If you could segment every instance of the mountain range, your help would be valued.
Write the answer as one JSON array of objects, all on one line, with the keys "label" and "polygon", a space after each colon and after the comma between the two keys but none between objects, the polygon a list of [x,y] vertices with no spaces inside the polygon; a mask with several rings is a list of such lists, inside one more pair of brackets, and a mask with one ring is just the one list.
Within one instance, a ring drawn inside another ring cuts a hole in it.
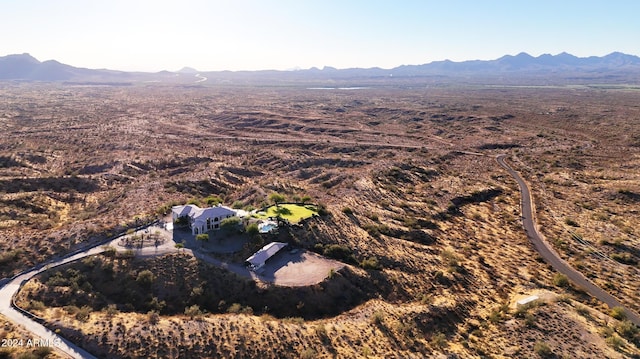
[{"label": "mountain range", "polygon": [[105,83],[110,84],[148,82],[185,83],[227,83],[274,82],[373,81],[404,79],[465,79],[470,82],[485,81],[493,81],[508,82],[516,79],[538,82],[571,81],[575,82],[622,83],[634,82],[640,80],[640,57],[617,52],[600,57],[577,57],[564,52],[556,55],[546,54],[534,57],[524,52],[514,56],[506,55],[494,60],[479,60],[456,62],[447,60],[418,65],[404,65],[390,69],[374,68],[366,68],[338,69],[329,67],[290,71],[221,71],[203,72],[187,67],[175,72],[163,71],[154,73],[142,72],[129,72],[101,69],[79,68],[52,60],[42,62],[28,54],[17,54],[0,57],[0,81],[10,80],[52,82]]}]

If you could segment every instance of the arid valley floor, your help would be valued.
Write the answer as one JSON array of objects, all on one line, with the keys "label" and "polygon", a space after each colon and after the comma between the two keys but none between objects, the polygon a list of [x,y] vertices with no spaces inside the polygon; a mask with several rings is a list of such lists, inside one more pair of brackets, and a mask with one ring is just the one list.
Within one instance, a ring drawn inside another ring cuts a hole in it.
[{"label": "arid valley floor", "polygon": [[[553,270],[534,250],[521,224],[519,186],[494,159],[501,152],[529,184],[533,195],[539,230],[568,263],[635,312],[640,312],[640,90],[586,86],[462,86],[376,85],[347,89],[315,89],[304,86],[182,86],[178,85],[86,86],[9,82],[0,83],[0,279],[166,214],[171,205],[216,196],[226,203],[261,208],[275,191],[293,200],[307,196],[327,211],[299,227],[280,229],[278,240],[341,260],[347,266],[310,287],[285,287],[253,282],[180,253],[150,258],[99,255],[41,274],[25,284],[17,303],[45,319],[46,325],[98,357],[421,358],[425,357],[496,358],[609,358],[640,357],[640,333],[618,311],[596,300]],[[1,357],[64,357],[46,350],[0,347]],[[28,337],[19,325],[0,317],[0,339]],[[544,299],[517,309],[516,300],[535,294]],[[154,279],[146,284],[139,280],[142,272],[151,271]]]}]

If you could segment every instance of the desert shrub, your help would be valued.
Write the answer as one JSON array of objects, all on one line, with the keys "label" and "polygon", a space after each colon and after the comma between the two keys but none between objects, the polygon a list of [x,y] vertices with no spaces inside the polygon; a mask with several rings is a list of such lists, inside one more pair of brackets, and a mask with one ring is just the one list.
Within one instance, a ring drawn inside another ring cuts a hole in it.
[{"label": "desert shrub", "polygon": [[197,304],[195,304],[193,305],[185,308],[185,309],[184,313],[192,319],[195,317],[201,316],[203,313],[200,308]]},{"label": "desert shrub", "polygon": [[537,342],[536,342],[534,346],[534,350],[537,355],[542,358],[549,358],[551,357],[553,353],[549,345],[544,342],[539,341]]},{"label": "desert shrub", "polygon": [[346,207],[346,206],[342,208],[342,212],[347,215],[351,215],[353,214],[353,210],[349,207]]},{"label": "desert shrub", "polygon": [[354,263],[355,259],[350,248],[345,245],[333,244],[325,246],[319,245],[322,247],[316,249],[322,248],[322,254],[328,257],[350,263]]},{"label": "desert shrub", "polygon": [[242,309],[242,305],[238,303],[233,303],[232,305],[228,307],[227,312],[227,313],[236,314],[240,313]]},{"label": "desert shrub", "polygon": [[46,308],[45,304],[41,301],[33,300],[29,302],[29,309],[32,310],[43,310]]},{"label": "desert shrub", "polygon": [[364,269],[380,270],[382,267],[377,258],[378,257],[372,256],[360,262],[360,266]]},{"label": "desert shrub", "polygon": [[12,262],[16,261],[22,254],[24,252],[20,249],[15,249],[6,252],[0,253],[0,265],[3,265]]},{"label": "desert shrub", "polygon": [[35,357],[38,358],[45,358],[49,356],[52,352],[53,350],[51,347],[47,346],[38,346],[40,347],[36,347],[33,351],[33,355],[37,356]]},{"label": "desert shrub", "polygon": [[241,201],[234,201],[232,205],[232,208],[235,209],[240,209],[244,207],[244,203]]},{"label": "desert shrub", "polygon": [[620,263],[630,265],[634,265],[638,263],[638,262],[631,254],[627,252],[622,252],[624,253],[614,253],[610,255],[610,258]]},{"label": "desert shrub", "polygon": [[382,310],[378,310],[374,312],[371,318],[371,324],[377,325],[381,325],[384,322],[385,314]]},{"label": "desert shrub", "polygon": [[336,274],[336,272],[334,268],[331,268],[328,273],[327,278],[330,279],[334,278],[334,277]]},{"label": "desert shrub", "polygon": [[304,322],[304,318],[300,317],[287,317],[289,318],[285,318],[284,321],[290,323],[299,325],[303,325],[305,321]]},{"label": "desert shrub", "polygon": [[208,242],[209,240],[209,235],[206,233],[203,233],[196,235],[196,240],[199,241]]},{"label": "desert shrub", "polygon": [[205,198],[204,201],[208,206],[213,206],[223,202],[223,200],[218,196],[209,196]]},{"label": "desert shrub", "polygon": [[84,306],[80,308],[79,308],[77,312],[75,313],[75,317],[78,321],[83,322],[87,322],[90,316],[90,315],[92,308],[88,306]]},{"label": "desert shrub", "polygon": [[525,316],[525,325],[530,328],[535,326],[536,322],[536,317],[531,313],[526,313]]},{"label": "desert shrub", "polygon": [[151,325],[155,325],[159,323],[160,317],[159,313],[155,311],[151,311],[147,313],[147,320]]},{"label": "desert shrub", "polygon": [[111,304],[106,307],[105,311],[108,318],[112,318],[119,313],[119,310],[118,310],[116,305],[115,304]]},{"label": "desert shrub", "polygon": [[445,334],[439,332],[434,334],[431,338],[430,343],[431,346],[441,349],[445,347],[447,343],[447,340]]},{"label": "desert shrub", "polygon": [[554,285],[558,287],[566,287],[569,285],[569,281],[567,276],[561,273],[556,273],[554,276],[553,281]]},{"label": "desert shrub", "polygon": [[575,309],[578,314],[584,317],[590,317],[590,312],[588,308],[586,306],[582,305],[578,305]]},{"label": "desert shrub", "polygon": [[321,216],[326,216],[330,214],[330,213],[326,207],[326,205],[324,204],[318,204],[317,209],[318,207],[318,214]]},{"label": "desert shrub", "polygon": [[605,339],[606,343],[610,346],[616,350],[620,350],[624,345],[624,341],[618,335],[614,334]]},{"label": "desert shrub", "polygon": [[631,322],[628,320],[623,320],[615,326],[615,331],[619,333],[620,335],[628,340],[632,341],[637,337],[635,336],[639,333],[640,329]]},{"label": "desert shrub", "polygon": [[310,348],[306,348],[300,353],[300,357],[303,359],[312,359],[317,358],[317,353],[314,349]]},{"label": "desert shrub", "polygon": [[626,319],[626,314],[624,308],[619,306],[615,306],[617,307],[613,307],[610,312],[610,316],[616,319],[621,320]]},{"label": "desert shrub", "polygon": [[379,217],[378,214],[371,212],[370,212],[366,214],[366,217],[375,222],[377,222],[379,221]]},{"label": "desert shrub", "polygon": [[138,273],[138,274],[136,278],[136,281],[140,284],[145,287],[149,287],[154,281],[155,279],[155,275],[149,270],[143,270]]},{"label": "desert shrub", "polygon": [[574,220],[570,218],[567,218],[565,221],[566,224],[573,227],[579,227],[579,224]]}]

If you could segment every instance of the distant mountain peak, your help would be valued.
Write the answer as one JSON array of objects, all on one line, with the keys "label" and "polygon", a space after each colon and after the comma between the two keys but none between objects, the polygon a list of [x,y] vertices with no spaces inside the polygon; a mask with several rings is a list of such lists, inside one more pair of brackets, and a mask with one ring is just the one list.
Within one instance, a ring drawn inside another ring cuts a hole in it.
[{"label": "distant mountain peak", "polygon": [[545,54],[535,57],[525,52],[521,52],[515,55],[506,55],[494,60],[476,60],[457,62],[448,60],[438,61],[417,65],[403,65],[391,69],[367,68],[336,69],[330,66],[292,71],[232,71],[202,72],[190,67],[185,67],[176,72],[145,73],[141,72],[129,72],[78,68],[52,60],[41,62],[28,53],[9,55],[0,58],[0,80],[55,81],[131,83],[136,81],[155,82],[172,82],[179,83],[200,81],[192,76],[175,76],[180,73],[190,75],[201,74],[211,82],[218,81],[232,81],[236,79],[255,81],[269,79],[332,80],[366,78],[384,78],[393,73],[393,78],[427,77],[452,78],[461,76],[483,78],[514,78],[532,76],[539,79],[559,78],[565,76],[574,79],[585,78],[609,81],[628,81],[632,78],[640,78],[640,57],[619,52],[613,52],[605,56],[577,57],[566,52],[562,52],[555,55]]}]

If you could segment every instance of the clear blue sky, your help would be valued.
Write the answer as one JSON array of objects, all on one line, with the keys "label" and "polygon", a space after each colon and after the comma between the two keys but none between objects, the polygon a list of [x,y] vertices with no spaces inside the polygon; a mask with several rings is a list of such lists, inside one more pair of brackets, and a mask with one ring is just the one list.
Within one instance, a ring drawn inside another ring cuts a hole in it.
[{"label": "clear blue sky", "polygon": [[556,54],[565,51],[578,56],[604,55],[615,50],[640,56],[640,0],[436,0],[396,1],[366,0],[109,0],[0,0],[0,55],[28,52],[42,61],[52,59],[80,67],[151,71],[176,70],[188,65],[200,70],[234,70],[283,69],[331,66],[339,68],[356,67],[376,67],[389,68],[405,64],[420,64],[447,59],[455,61],[498,58],[503,55],[527,52],[535,56],[545,53]]}]

